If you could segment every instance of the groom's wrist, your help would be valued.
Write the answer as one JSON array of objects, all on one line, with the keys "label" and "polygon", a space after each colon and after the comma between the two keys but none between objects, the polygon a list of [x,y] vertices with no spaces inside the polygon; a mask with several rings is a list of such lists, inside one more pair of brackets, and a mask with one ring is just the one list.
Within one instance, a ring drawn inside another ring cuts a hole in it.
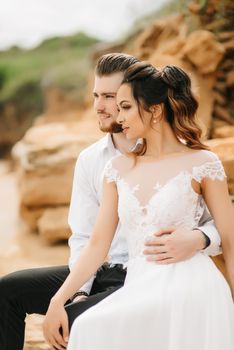
[{"label": "groom's wrist", "polygon": [[192,230],[195,231],[199,233],[199,243],[198,250],[203,250],[207,248],[210,244],[211,242],[209,237],[202,231],[198,228]]},{"label": "groom's wrist", "polygon": [[203,250],[210,246],[211,242],[209,237],[202,231],[199,231],[202,233],[204,240],[204,246]]}]

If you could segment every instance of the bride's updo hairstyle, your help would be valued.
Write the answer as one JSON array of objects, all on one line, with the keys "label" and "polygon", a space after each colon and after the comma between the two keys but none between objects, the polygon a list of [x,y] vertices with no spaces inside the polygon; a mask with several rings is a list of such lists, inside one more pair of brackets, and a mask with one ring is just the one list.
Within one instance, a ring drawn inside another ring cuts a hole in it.
[{"label": "bride's updo hairstyle", "polygon": [[[163,115],[171,127],[177,138],[184,141],[189,148],[198,150],[203,149],[209,149],[200,140],[202,133],[201,129],[196,122],[195,117],[198,106],[198,103],[191,90],[191,81],[188,75],[180,68],[173,65],[167,65],[160,71],[147,62],[139,62],[132,65],[126,70],[122,84],[126,83],[130,85],[134,99],[135,99],[138,105],[141,118],[142,118],[140,111],[141,108],[149,112],[152,105],[163,104]],[[134,153],[138,155],[144,155],[147,146],[145,140],[140,150]],[[153,113],[152,115],[151,124],[153,117]]]}]

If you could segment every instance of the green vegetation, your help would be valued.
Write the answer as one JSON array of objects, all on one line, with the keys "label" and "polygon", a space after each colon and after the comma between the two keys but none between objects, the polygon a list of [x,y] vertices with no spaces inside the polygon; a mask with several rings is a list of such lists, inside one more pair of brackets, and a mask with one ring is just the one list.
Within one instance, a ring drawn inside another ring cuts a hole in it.
[{"label": "green vegetation", "polygon": [[76,35],[67,37],[56,37],[46,40],[39,46],[32,50],[24,50],[14,47],[9,50],[0,52],[0,102],[11,100],[22,86],[30,85],[33,86],[40,86],[41,81],[51,85],[55,85],[65,89],[74,88],[79,88],[85,84],[85,80],[86,74],[89,68],[89,63],[87,56],[91,46],[99,41],[97,39],[89,37],[82,33]]},{"label": "green vegetation", "polygon": [[82,104],[87,80],[87,76],[90,66],[89,53],[92,47],[98,40],[81,33],[76,35],[65,37],[56,37],[48,39],[43,42],[36,48],[29,50],[24,50],[15,46],[6,51],[0,51],[0,156],[5,154],[9,151],[11,146],[24,135],[25,131],[32,125],[35,117],[42,113],[43,109],[43,92],[45,87],[55,87],[68,91],[73,101]]}]

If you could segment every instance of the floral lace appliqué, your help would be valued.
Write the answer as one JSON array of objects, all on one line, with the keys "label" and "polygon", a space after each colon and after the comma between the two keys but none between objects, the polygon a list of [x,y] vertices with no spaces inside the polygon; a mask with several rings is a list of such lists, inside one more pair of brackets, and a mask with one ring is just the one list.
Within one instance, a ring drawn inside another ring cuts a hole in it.
[{"label": "floral lace appliqu\u00e9", "polygon": [[221,162],[222,161],[216,160],[218,161],[208,162],[204,163],[203,165],[199,166],[193,168],[193,177],[196,181],[200,183],[201,182],[203,178],[209,178],[213,180],[218,180],[223,181],[226,176],[223,166]]},{"label": "floral lace appliqu\u00e9", "polygon": [[118,172],[117,169],[115,169],[112,165],[112,161],[109,161],[106,165],[104,169],[104,175],[106,178],[108,183],[113,182],[117,182],[117,181],[120,177]]}]

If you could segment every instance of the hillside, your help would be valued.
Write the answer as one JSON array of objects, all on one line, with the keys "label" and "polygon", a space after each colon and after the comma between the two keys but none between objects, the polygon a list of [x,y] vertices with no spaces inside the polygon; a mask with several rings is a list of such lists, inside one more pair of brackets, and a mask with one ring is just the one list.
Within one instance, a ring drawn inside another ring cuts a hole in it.
[{"label": "hillside", "polygon": [[[199,29],[211,31],[221,42],[232,40],[233,22],[233,8],[232,1],[228,0],[221,1],[215,0],[170,0],[158,10],[137,20],[123,40],[112,45],[105,43],[100,43],[96,45],[99,41],[82,33],[67,37],[54,37],[46,40],[33,50],[24,50],[14,47],[9,50],[0,52],[0,157],[7,153],[15,142],[21,138],[25,132],[33,123],[36,116],[47,113],[52,116],[51,120],[78,119],[90,93],[90,89],[86,89],[89,74],[97,57],[106,52],[115,51],[124,51],[137,55],[135,48],[138,36],[157,21],[173,14],[178,14],[184,16],[184,22],[187,26],[188,33]],[[233,53],[231,46],[228,50],[224,64],[224,71],[227,65],[231,65],[228,70],[233,69],[229,59]],[[229,88],[225,93],[225,100],[230,102],[233,98],[233,90]],[[234,116],[234,105],[230,104],[228,113]],[[154,43],[149,42],[145,45],[151,46],[152,52]],[[227,119],[226,113],[221,112],[222,116]],[[65,113],[71,109],[70,117]],[[141,51],[140,58],[147,58],[148,56],[143,56]],[[231,36],[225,37],[229,31]],[[163,40],[167,42],[167,36]],[[222,83],[222,75],[219,82]],[[220,89],[224,88],[220,83]]]},{"label": "hillside", "polygon": [[45,88],[56,87],[68,91],[76,91],[73,98],[77,104],[81,104],[83,100],[83,93],[87,78],[87,73],[90,68],[87,56],[92,46],[99,41],[82,33],[79,33],[75,35],[67,37],[56,37],[45,40],[37,47],[31,50],[23,50],[14,46],[10,50],[0,52],[0,145],[0,156],[14,143],[21,138],[25,131],[32,125],[34,117],[41,113],[43,109],[43,91]]}]

